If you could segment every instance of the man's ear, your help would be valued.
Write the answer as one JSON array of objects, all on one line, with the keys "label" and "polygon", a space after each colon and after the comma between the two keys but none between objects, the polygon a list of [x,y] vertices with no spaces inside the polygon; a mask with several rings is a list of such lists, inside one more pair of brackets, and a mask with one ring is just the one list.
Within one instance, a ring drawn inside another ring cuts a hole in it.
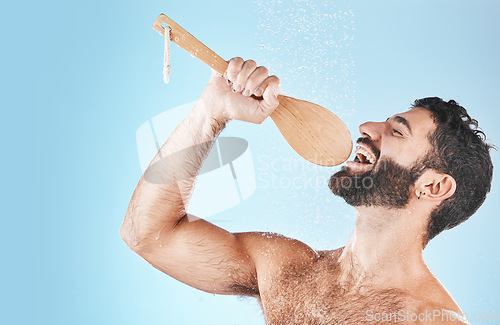
[{"label": "man's ear", "polygon": [[437,201],[442,201],[450,197],[455,193],[456,189],[456,183],[455,179],[451,176],[434,170],[427,170],[419,179],[416,185],[415,194],[419,199],[423,199]]}]

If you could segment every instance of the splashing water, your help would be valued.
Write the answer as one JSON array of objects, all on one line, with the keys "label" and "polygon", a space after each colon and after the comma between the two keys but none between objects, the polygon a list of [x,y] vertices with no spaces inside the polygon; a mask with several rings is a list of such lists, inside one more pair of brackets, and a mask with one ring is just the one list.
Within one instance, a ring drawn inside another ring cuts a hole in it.
[{"label": "splashing water", "polygon": [[[356,86],[354,79],[354,60],[351,51],[355,37],[354,14],[347,2],[338,2],[310,0],[283,1],[279,0],[255,0],[258,16],[259,63],[268,67],[272,74],[276,74],[281,79],[281,86],[290,96],[314,102],[331,110],[341,118],[354,113]],[[353,222],[352,216],[347,217],[347,212],[339,211],[337,198],[333,198],[327,186],[327,182],[333,170],[312,165],[291,153],[289,157],[285,152],[286,148],[270,146],[269,139],[265,139],[266,146],[261,147],[256,171],[258,176],[258,194],[264,202],[267,197],[272,197],[273,204],[266,208],[266,219],[262,222],[271,229],[279,229],[283,233],[317,246],[331,246],[330,234],[339,226]],[[281,224],[271,226],[272,220]],[[347,229],[341,237],[348,237]],[[288,217],[281,222],[283,214]],[[333,206],[337,207],[335,211],[331,210]]]},{"label": "splashing water", "polygon": [[328,1],[304,0],[283,1],[279,0],[256,0],[259,15],[258,34],[261,56],[271,71],[280,77],[283,88],[296,97],[314,102],[331,110],[340,115],[352,115],[355,101],[354,61],[350,49],[355,36],[354,14],[347,4]]}]

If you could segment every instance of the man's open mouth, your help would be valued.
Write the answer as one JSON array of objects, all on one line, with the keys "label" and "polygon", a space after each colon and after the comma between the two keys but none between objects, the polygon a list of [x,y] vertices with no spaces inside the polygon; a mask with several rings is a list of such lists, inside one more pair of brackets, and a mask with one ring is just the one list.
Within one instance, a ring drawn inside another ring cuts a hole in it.
[{"label": "man's open mouth", "polygon": [[367,148],[363,146],[357,144],[355,153],[356,155],[354,162],[355,162],[363,164],[370,164],[374,165],[377,160],[377,159],[374,153],[373,153]]},{"label": "man's open mouth", "polygon": [[349,168],[353,171],[357,173],[362,173],[370,171],[374,166],[377,161],[377,153],[374,153],[372,149],[368,145],[358,142],[355,152],[355,157],[353,161],[348,161],[346,165]]}]

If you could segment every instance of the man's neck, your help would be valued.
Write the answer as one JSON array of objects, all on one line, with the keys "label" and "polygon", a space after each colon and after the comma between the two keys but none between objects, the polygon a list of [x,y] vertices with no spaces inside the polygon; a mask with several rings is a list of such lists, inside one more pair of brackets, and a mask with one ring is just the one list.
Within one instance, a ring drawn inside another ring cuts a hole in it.
[{"label": "man's neck", "polygon": [[423,248],[423,231],[422,216],[417,214],[414,208],[400,209],[399,210],[374,207],[360,207],[356,209],[357,217],[355,228],[347,242],[340,258],[342,272],[340,280],[356,287],[362,287],[368,284],[378,286],[385,286],[389,284],[395,287],[404,286],[411,281],[419,278],[428,271],[423,260],[422,252]]}]

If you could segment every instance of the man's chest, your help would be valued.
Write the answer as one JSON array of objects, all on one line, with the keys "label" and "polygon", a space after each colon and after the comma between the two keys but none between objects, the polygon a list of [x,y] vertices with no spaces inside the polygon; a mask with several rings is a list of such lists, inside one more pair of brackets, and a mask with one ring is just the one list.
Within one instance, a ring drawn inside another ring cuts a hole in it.
[{"label": "man's chest", "polygon": [[375,317],[392,317],[396,320],[397,316],[412,307],[401,291],[392,289],[382,290],[348,290],[344,285],[340,285],[337,277],[336,270],[326,267],[317,267],[307,270],[294,267],[285,269],[260,289],[260,302],[267,324],[376,324]]}]

